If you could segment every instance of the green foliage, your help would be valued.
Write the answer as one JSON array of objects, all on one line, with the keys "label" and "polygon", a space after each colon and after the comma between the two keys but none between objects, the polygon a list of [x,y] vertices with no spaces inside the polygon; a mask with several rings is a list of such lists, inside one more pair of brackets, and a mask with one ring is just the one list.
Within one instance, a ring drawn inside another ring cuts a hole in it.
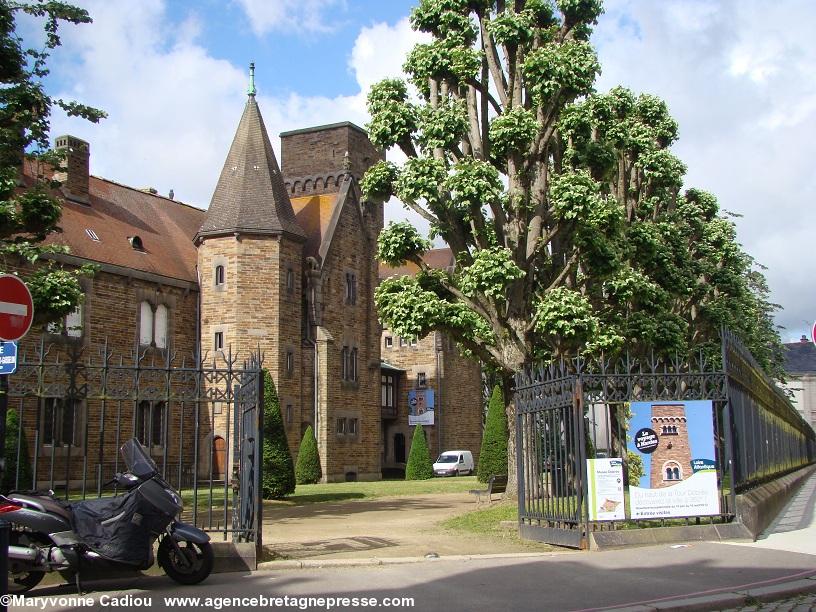
[{"label": "green foliage", "polygon": [[376,143],[400,148],[407,160],[401,168],[375,165],[366,181],[366,192],[383,199],[393,194],[431,226],[431,238],[441,238],[455,253],[455,269],[432,272],[419,260],[428,243],[406,225],[387,229],[380,243],[380,259],[394,266],[409,260],[420,267],[415,277],[386,279],[376,290],[375,300],[382,322],[401,335],[421,336],[434,329],[449,333],[467,351],[505,378],[532,360],[581,352],[615,352],[625,347],[634,352],[666,354],[700,348],[716,359],[719,330],[724,324],[738,333],[770,374],[780,375],[780,341],[773,324],[774,306],[760,268],[740,247],[732,221],[721,214],[714,196],[692,188],[684,193],[686,165],[670,150],[679,130],[663,99],[617,86],[606,93],[593,92],[600,65],[588,37],[603,9],[600,0],[525,0],[510,4],[480,0],[421,0],[411,16],[412,26],[431,35],[409,54],[405,69],[420,98],[410,98],[405,82],[388,80],[372,87],[368,101]]},{"label": "green foliage", "polygon": [[[28,490],[32,485],[32,470],[25,431],[21,432],[22,426],[17,412],[12,409],[8,409],[6,417],[5,444],[5,469],[0,490],[4,494],[15,489]],[[19,469],[19,481],[17,479],[18,435],[20,440],[19,449],[20,462]]]},{"label": "green foliage", "polygon": [[498,300],[503,300],[507,286],[522,277],[524,273],[513,260],[509,249],[502,247],[494,247],[479,251],[474,255],[473,262],[462,272],[459,284],[465,295],[472,296],[481,293]]},{"label": "green foliage", "polygon": [[[57,230],[61,212],[60,202],[55,198],[53,188],[59,184],[46,178],[43,165],[57,166],[62,158],[49,149],[50,118],[53,105],[61,107],[71,116],[77,116],[96,123],[106,115],[101,111],[75,102],[52,98],[45,93],[43,80],[49,73],[47,62],[51,52],[61,44],[59,29],[63,23],[82,24],[92,21],[86,11],[63,2],[14,2],[0,0],[0,272],[20,263],[20,258],[30,263],[39,260],[36,275],[26,280],[32,291],[37,324],[55,320],[71,312],[79,302],[82,293],[78,277],[92,272],[91,268],[69,271],[64,270],[52,260],[41,258],[56,251],[37,244]],[[17,19],[22,14],[29,23],[41,22],[45,36],[45,46],[39,49],[26,48],[17,28]],[[25,151],[29,161],[41,174],[29,188],[18,189],[18,178]]]},{"label": "green foliage", "polygon": [[477,477],[480,482],[487,482],[492,475],[507,475],[507,455],[508,431],[504,400],[500,388],[496,385],[492,392],[488,407],[480,454],[478,460]]},{"label": "green foliage", "polygon": [[393,194],[393,184],[397,177],[397,167],[392,163],[381,160],[372,166],[366,173],[361,182],[361,191],[366,199],[378,202],[386,202]]},{"label": "green foliage", "polygon": [[422,238],[414,227],[409,222],[391,222],[378,236],[378,243],[377,256],[379,260],[391,266],[399,266],[410,260],[415,260],[431,248],[430,242]]},{"label": "green foliage", "polygon": [[627,460],[626,458],[627,481],[630,485],[639,486],[639,482],[645,472],[641,456],[631,450],[626,451]]},{"label": "green foliage", "polygon": [[311,425],[306,429],[299,448],[295,470],[296,483],[299,485],[306,484],[313,484],[318,482],[322,476],[320,461],[316,439]]},{"label": "green foliage", "polygon": [[433,477],[433,463],[429,451],[424,431],[421,425],[416,425],[414,429],[408,460],[406,465],[405,480],[425,480]]},{"label": "green foliage", "polygon": [[295,488],[295,474],[293,461],[289,450],[283,421],[280,409],[279,399],[274,382],[268,371],[264,370],[263,375],[264,390],[263,417],[262,493],[264,499],[278,499],[294,493]]}]

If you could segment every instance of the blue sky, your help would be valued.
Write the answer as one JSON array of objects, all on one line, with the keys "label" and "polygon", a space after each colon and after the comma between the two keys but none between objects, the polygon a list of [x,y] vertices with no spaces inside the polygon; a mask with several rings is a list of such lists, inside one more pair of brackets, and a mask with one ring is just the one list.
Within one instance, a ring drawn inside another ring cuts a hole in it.
[{"label": "blue sky", "polygon": [[[75,0],[90,11],[96,23],[66,30],[48,84],[49,92],[104,108],[111,116],[97,127],[55,113],[53,135],[71,133],[91,142],[91,172],[136,187],[151,186],[200,207],[207,206],[244,104],[248,62],[257,62],[258,99],[275,147],[280,131],[343,120],[366,124],[365,94],[372,83],[387,76],[398,76],[406,54],[419,38],[408,28],[407,17],[413,0]],[[813,36],[816,6],[812,0],[717,0],[605,0],[605,11],[593,36],[604,69],[596,85],[602,92],[618,84],[664,97],[680,126],[680,139],[673,149],[688,166],[685,186],[706,189],[717,195],[723,208],[738,213],[739,236],[747,251],[766,267],[773,300],[785,307],[776,320],[787,328],[782,337],[787,341],[809,332],[816,315],[816,284],[812,280],[811,244],[816,233],[816,217],[810,213],[816,198],[816,174],[811,168],[816,155],[816,40]],[[386,210],[388,220],[408,216],[397,202]]]}]

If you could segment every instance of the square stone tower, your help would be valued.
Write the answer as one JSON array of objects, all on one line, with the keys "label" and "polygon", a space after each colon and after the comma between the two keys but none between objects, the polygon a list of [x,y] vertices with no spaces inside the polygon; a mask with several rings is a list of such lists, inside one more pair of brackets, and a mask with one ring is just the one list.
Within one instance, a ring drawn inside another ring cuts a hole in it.
[{"label": "square stone tower", "polygon": [[669,487],[692,476],[691,453],[685,410],[685,405],[681,404],[674,405],[653,405],[651,415],[652,429],[657,433],[659,440],[658,448],[651,454],[650,484],[651,488]]}]

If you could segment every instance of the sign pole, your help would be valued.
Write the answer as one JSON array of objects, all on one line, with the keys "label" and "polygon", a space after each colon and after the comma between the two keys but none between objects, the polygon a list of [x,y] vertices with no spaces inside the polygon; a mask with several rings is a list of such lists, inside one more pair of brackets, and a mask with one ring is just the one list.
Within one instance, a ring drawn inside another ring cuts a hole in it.
[{"label": "sign pole", "polygon": [[[0,421],[0,483],[5,475],[6,418],[8,406],[9,384],[8,375],[16,370],[16,341],[23,337],[30,330],[34,317],[33,300],[27,285],[17,276],[9,274],[0,274],[0,358]],[[10,534],[10,524],[0,517],[0,595],[8,595],[8,550]],[[6,597],[0,603],[0,612],[6,612],[7,608]],[[13,352],[13,357],[6,354],[6,346]]]},{"label": "sign pole", "polygon": [[[5,475],[6,466],[5,462],[6,420],[8,405],[9,382],[7,374],[0,374],[0,482],[2,482]],[[8,555],[10,524],[0,517],[0,593],[4,595],[8,594]],[[7,609],[7,603],[0,603],[0,611],[5,612]]]}]

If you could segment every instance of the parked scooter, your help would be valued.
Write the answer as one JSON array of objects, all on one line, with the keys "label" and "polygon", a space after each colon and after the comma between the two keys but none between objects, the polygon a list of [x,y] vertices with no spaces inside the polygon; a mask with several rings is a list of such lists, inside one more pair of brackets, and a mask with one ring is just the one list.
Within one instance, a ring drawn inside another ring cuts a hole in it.
[{"label": "parked scooter", "polygon": [[76,581],[77,587],[81,592],[80,578],[86,571],[98,576],[104,572],[127,570],[138,571],[147,569],[154,564],[153,544],[159,539],[157,561],[169,577],[182,584],[196,584],[204,580],[212,570],[214,558],[208,534],[199,529],[178,520],[183,507],[179,494],[159,476],[156,464],[135,437],[121,446],[121,453],[128,472],[119,474],[110,482],[125,490],[125,495],[68,503],[61,502],[49,495],[13,493],[0,497],[0,515],[11,524],[8,581],[10,593],[22,593],[36,586],[47,572],[58,571],[67,579]]}]

